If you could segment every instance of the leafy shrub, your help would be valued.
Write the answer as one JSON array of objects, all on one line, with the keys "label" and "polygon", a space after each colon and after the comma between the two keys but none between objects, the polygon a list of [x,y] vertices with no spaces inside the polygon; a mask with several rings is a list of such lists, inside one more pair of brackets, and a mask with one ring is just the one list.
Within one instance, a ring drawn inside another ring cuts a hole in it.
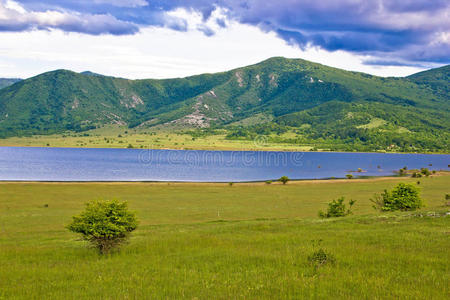
[{"label": "leafy shrub", "polygon": [[282,176],[278,181],[282,182],[284,185],[290,180],[287,176]]},{"label": "leafy shrub", "polygon": [[428,168],[421,168],[421,174],[422,174],[428,177],[429,175],[430,177],[431,173]]},{"label": "leafy shrub", "polygon": [[450,206],[450,200],[449,202],[450,198],[450,194],[446,194],[445,197],[445,206]]},{"label": "leafy shrub", "polygon": [[411,184],[400,183],[391,191],[384,190],[384,192],[379,195],[375,195],[373,199],[369,199],[374,203],[373,207],[382,211],[409,210],[415,210],[424,206],[423,202],[419,194],[419,189],[415,186]]},{"label": "leafy shrub", "polygon": [[272,180],[268,180],[264,182],[267,184],[271,184],[272,182]]},{"label": "leafy shrub", "polygon": [[418,178],[422,177],[422,174],[420,173],[414,172],[412,175],[413,178]]},{"label": "leafy shrub", "polygon": [[312,265],[317,269],[322,266],[328,264],[334,264],[336,261],[335,256],[330,253],[326,251],[323,247],[320,247],[322,240],[317,240],[319,241],[312,241],[313,243],[314,248],[316,248],[307,258],[308,262]]},{"label": "leafy shrub", "polygon": [[342,217],[351,214],[351,208],[354,204],[357,201],[351,200],[349,202],[349,208],[347,209],[345,204],[344,203],[345,199],[344,197],[340,197],[339,199],[333,200],[328,204],[328,208],[326,213],[319,211],[319,217],[323,218],[338,217]]},{"label": "leafy shrub", "polygon": [[94,247],[98,249],[101,254],[106,254],[112,249],[117,247],[126,241],[130,233],[136,229],[138,221],[134,213],[128,211],[127,203],[115,200],[109,201],[103,201],[95,200],[87,203],[84,211],[79,216],[74,216],[72,222],[67,227],[70,231],[82,234],[83,239],[91,243]]},{"label": "leafy shrub", "polygon": [[332,254],[328,253],[322,248],[320,248],[312,253],[312,254],[308,256],[308,261],[315,266],[318,267],[322,266],[326,264],[334,264],[335,262],[335,258]]},{"label": "leafy shrub", "polygon": [[353,175],[351,174],[347,174],[346,177],[348,179],[352,179],[353,177]]}]

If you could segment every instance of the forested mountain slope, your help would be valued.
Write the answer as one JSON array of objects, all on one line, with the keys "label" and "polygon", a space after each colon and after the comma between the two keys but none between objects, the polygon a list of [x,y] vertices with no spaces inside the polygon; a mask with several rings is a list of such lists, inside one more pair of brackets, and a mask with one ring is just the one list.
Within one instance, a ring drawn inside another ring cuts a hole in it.
[{"label": "forested mountain slope", "polygon": [[299,138],[314,139],[334,139],[346,143],[356,139],[362,143],[378,143],[385,145],[392,142],[393,137],[403,136],[413,138],[403,139],[403,146],[413,142],[415,147],[425,147],[420,140],[430,148],[445,150],[448,146],[450,127],[449,75],[450,66],[434,69],[403,78],[383,78],[362,73],[346,71],[299,59],[287,59],[278,57],[269,59],[260,63],[226,72],[163,80],[132,80],[103,76],[87,72],[79,73],[63,70],[49,72],[14,84],[0,90],[0,136],[10,136],[57,133],[69,130],[80,131],[115,124],[131,127],[150,127],[156,125],[175,125],[179,128],[227,128],[231,132],[228,138],[250,138],[257,134],[268,134],[295,128]]}]

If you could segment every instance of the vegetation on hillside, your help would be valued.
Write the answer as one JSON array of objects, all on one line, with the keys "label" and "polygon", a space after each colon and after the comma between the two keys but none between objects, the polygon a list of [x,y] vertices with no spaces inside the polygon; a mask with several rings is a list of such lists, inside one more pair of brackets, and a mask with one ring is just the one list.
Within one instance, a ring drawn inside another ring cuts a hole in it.
[{"label": "vegetation on hillside", "polygon": [[[449,67],[438,68],[403,78],[383,78],[361,73],[345,71],[298,59],[273,58],[258,64],[221,73],[200,75],[185,78],[161,80],[131,80],[60,70],[46,73],[17,83],[0,91],[0,137],[5,137],[83,131],[114,124],[129,128],[150,128],[154,126],[164,126],[169,131],[192,129],[205,135],[213,134],[216,129],[226,130],[227,139],[242,140],[251,140],[260,135],[266,135],[269,142],[302,145],[314,145],[326,150],[360,151],[377,150],[447,152],[449,148],[450,134],[450,106],[448,86]],[[205,127],[213,130],[205,132]]]}]

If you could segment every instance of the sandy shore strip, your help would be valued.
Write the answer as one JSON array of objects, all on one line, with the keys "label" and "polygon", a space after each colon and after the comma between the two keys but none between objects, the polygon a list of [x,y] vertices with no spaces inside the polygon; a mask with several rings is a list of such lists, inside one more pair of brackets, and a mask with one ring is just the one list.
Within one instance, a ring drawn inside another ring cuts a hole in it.
[{"label": "sandy shore strip", "polygon": [[[0,185],[9,184],[35,184],[58,185],[87,185],[91,184],[108,185],[158,185],[191,186],[228,186],[229,182],[183,182],[161,181],[93,181],[0,181]],[[403,177],[397,176],[383,176],[381,177],[377,177],[349,179],[319,179],[297,180],[290,180],[286,185],[299,185],[322,184],[345,183],[366,183],[383,181],[402,180],[420,180],[420,178],[414,178],[407,176]],[[246,186],[254,186],[263,185],[270,186],[264,181],[260,181],[256,182],[233,182],[233,185]],[[446,171],[440,171],[430,176],[431,178],[441,176],[450,176],[450,172]],[[277,181],[272,181],[271,185],[282,185],[282,183]]]}]

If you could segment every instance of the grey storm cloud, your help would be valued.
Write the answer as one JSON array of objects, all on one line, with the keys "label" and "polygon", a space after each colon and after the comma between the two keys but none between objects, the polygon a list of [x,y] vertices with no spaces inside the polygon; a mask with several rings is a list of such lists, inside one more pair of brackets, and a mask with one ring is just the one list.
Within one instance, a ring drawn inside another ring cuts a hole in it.
[{"label": "grey storm cloud", "polygon": [[[69,24],[57,24],[53,26],[63,30],[84,32],[90,34],[108,33],[113,34],[133,34],[143,26],[159,26],[181,31],[187,31],[187,24],[185,20],[171,17],[166,12],[179,8],[198,11],[202,14],[204,22],[210,19],[213,11],[220,7],[225,13],[224,18],[215,20],[220,27],[226,27],[227,21],[232,20],[245,24],[256,26],[265,31],[274,32],[289,43],[303,48],[313,46],[331,51],[342,50],[354,53],[384,57],[374,63],[396,65],[401,61],[406,63],[425,62],[450,63],[450,0],[320,0],[280,0],[276,1],[258,0],[189,0],[68,0],[64,1],[52,0],[17,0],[21,5],[31,12],[43,12],[47,10],[54,10],[75,16]],[[27,26],[26,22],[16,22],[11,18],[5,21],[2,17],[0,4],[0,30],[27,30],[31,27],[39,28],[38,24]],[[196,28],[208,36],[213,35],[214,31],[205,25]]]}]

